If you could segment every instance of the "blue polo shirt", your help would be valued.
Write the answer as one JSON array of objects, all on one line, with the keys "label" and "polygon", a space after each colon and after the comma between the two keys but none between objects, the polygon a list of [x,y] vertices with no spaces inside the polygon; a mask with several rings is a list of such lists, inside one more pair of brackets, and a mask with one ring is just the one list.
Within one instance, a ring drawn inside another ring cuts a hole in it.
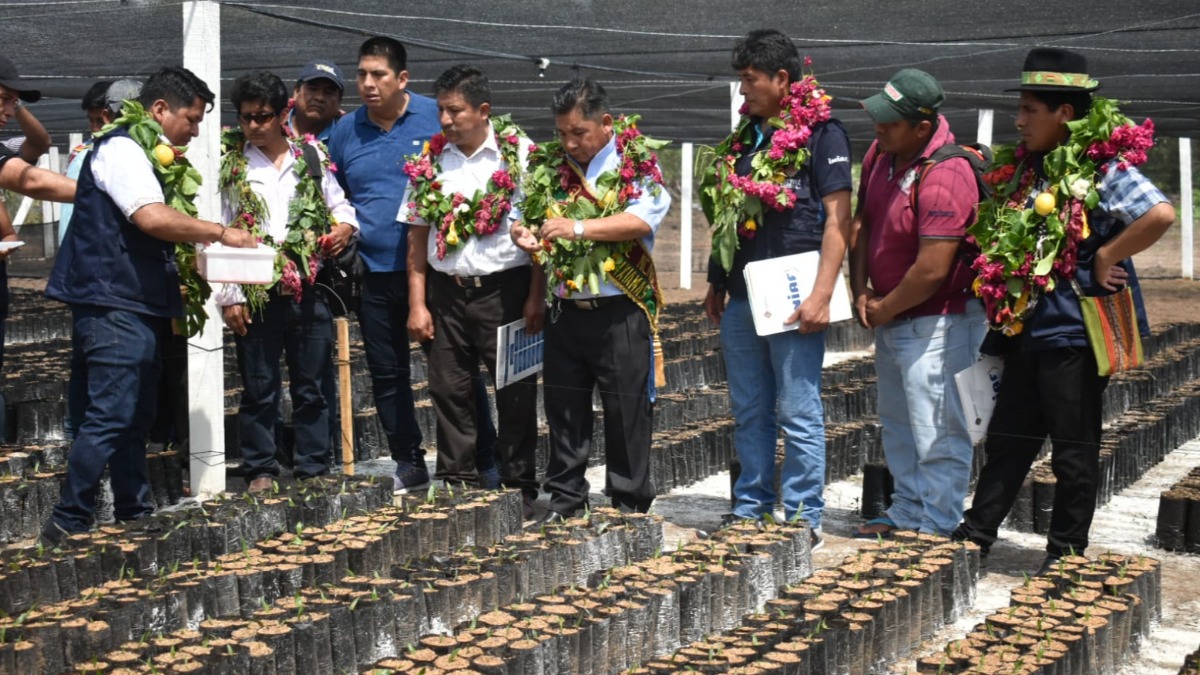
[{"label": "blue polo shirt", "polygon": [[407,157],[420,152],[424,143],[440,130],[436,100],[410,92],[407,110],[388,131],[369,120],[366,106],[342,117],[333,127],[328,142],[330,158],[337,168],[335,174],[356,212],[360,226],[359,239],[359,252],[368,270],[374,272],[402,271],[406,269],[407,239],[407,225],[397,222],[396,217],[409,180],[402,170]]}]

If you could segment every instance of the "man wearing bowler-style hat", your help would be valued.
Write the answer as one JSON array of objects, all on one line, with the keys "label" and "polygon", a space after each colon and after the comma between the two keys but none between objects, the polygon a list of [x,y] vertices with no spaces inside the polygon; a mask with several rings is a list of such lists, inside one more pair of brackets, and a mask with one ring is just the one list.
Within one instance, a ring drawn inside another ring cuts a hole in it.
[{"label": "man wearing bowler-style hat", "polygon": [[974,274],[960,251],[968,226],[973,222],[978,195],[975,175],[938,107],[944,102],[943,89],[932,75],[913,68],[897,72],[881,91],[861,103],[875,123],[876,141],[864,156],[855,226],[858,231],[851,253],[851,281],[860,323],[875,330],[878,403],[884,453],[895,487],[887,514],[859,527],[855,536],[873,539],[899,529],[946,535],[957,526],[968,487],[973,449],[953,375],[973,364],[987,329],[982,305],[970,289]]},{"label": "man wearing bowler-style hat", "polygon": [[[1099,458],[1102,418],[1102,395],[1109,377],[1099,375],[1096,357],[1088,342],[1079,296],[1105,296],[1130,287],[1141,334],[1148,335],[1149,329],[1131,257],[1156,242],[1174,221],[1174,211],[1164,195],[1136,169],[1118,156],[1102,163],[1092,178],[1099,202],[1086,210],[1086,226],[1077,244],[1077,264],[1070,278],[1059,277],[1053,291],[1042,293],[1016,336],[1006,337],[999,331],[991,331],[981,351],[1004,356],[1004,371],[987,434],[986,458],[971,505],[952,537],[976,542],[986,557],[1047,435],[1052,439],[1051,467],[1057,480],[1045,556],[1039,574],[1052,570],[1063,555],[1085,553],[1101,476]],[[1089,76],[1086,57],[1063,49],[1041,48],[1028,52],[1018,88],[1020,100],[1016,121],[1025,155],[1015,168],[1016,175],[1032,182],[1026,209],[1038,194],[1049,189],[1042,160],[1070,137],[1068,122],[1086,117],[1092,107],[1092,94],[1100,84]],[[1059,196],[1066,204],[1084,199],[1078,196]]]}]

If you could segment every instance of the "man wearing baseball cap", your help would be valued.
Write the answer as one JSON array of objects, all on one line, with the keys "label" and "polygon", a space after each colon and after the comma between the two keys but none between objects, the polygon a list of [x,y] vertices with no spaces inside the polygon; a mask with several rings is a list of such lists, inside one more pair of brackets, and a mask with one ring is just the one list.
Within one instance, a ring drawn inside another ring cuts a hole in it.
[{"label": "man wearing baseball cap", "polygon": [[4,145],[23,160],[31,164],[35,163],[39,157],[47,151],[52,143],[51,138],[43,126],[22,103],[34,103],[41,99],[40,91],[33,89],[28,81],[21,78],[16,68],[7,58],[0,56],[0,100],[3,104],[0,108],[0,127],[4,127],[11,119],[16,121],[21,131],[21,135],[4,141]]},{"label": "man wearing baseball cap", "polygon": [[[35,102],[41,98],[40,91],[33,89],[27,81],[22,79],[13,64],[6,58],[0,55],[0,127],[5,126],[10,119],[16,119],[26,135],[25,143],[18,149],[14,149],[0,142],[0,188],[7,189],[38,199],[46,199],[62,202],[69,202],[74,198],[75,182],[57,174],[30,166],[50,145],[50,138],[41,125],[28,111],[22,107],[21,102]],[[37,138],[37,129],[45,138]]]},{"label": "man wearing baseball cap", "polygon": [[[123,79],[113,82],[100,81],[94,84],[85,95],[81,105],[88,117],[90,132],[96,133],[119,117],[125,100],[136,99],[140,93],[142,82],[134,79]],[[67,166],[66,177],[76,180],[80,174],[84,161],[93,147],[93,143],[90,137],[87,142],[72,150]],[[61,208],[58,235],[58,241],[61,246],[74,213],[74,204],[66,204]]]},{"label": "man wearing baseball cap", "polygon": [[311,134],[326,145],[334,122],[343,114],[340,109],[341,99],[344,93],[344,82],[341,70],[336,63],[326,60],[314,60],[303,67],[299,73],[293,94],[294,105],[287,118],[287,128],[290,135],[296,137]]},{"label": "man wearing baseball cap", "polygon": [[875,330],[878,403],[884,453],[896,487],[887,514],[860,526],[855,536],[875,539],[899,529],[946,535],[957,526],[968,487],[973,450],[953,375],[972,365],[987,329],[982,306],[969,288],[974,276],[960,252],[967,227],[973,222],[978,193],[974,172],[968,160],[946,152],[965,152],[956,145],[947,120],[937,112],[945,96],[935,77],[914,68],[897,72],[880,92],[861,102],[875,123],[877,139],[864,157],[851,259],[851,281],[860,323]]}]

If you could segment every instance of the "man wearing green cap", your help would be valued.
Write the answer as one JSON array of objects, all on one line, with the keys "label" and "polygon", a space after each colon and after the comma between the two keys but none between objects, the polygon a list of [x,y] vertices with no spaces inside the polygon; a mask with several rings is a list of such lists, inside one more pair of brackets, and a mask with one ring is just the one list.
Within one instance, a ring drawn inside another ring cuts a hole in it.
[{"label": "man wearing green cap", "polygon": [[959,151],[946,119],[937,113],[945,94],[931,74],[908,68],[894,75],[881,92],[861,102],[875,123],[877,139],[864,158],[851,260],[851,279],[858,317],[863,326],[875,329],[878,402],[884,451],[895,487],[888,513],[861,526],[855,536],[874,538],[901,529],[948,535],[958,523],[968,486],[973,450],[953,375],[972,365],[987,329],[983,309],[970,288],[974,275],[960,250],[979,196],[972,165],[960,155],[943,159],[949,151]]}]

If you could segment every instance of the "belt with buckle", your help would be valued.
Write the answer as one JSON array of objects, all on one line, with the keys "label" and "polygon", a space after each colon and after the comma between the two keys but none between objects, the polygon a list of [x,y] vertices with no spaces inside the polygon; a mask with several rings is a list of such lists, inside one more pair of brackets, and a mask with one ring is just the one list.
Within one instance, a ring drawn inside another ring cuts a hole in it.
[{"label": "belt with buckle", "polygon": [[444,275],[461,288],[470,289],[480,289],[498,285],[504,282],[506,279],[519,273],[526,268],[519,266],[491,274],[475,276],[463,276],[451,274],[439,273]]}]

